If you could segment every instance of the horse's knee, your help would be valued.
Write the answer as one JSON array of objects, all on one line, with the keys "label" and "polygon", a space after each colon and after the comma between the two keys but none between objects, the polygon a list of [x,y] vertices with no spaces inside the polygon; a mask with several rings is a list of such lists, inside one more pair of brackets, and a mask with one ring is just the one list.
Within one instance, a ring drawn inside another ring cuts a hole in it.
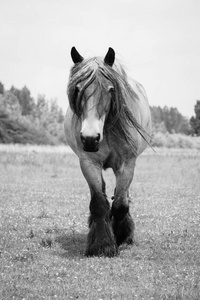
[{"label": "horse's knee", "polygon": [[98,219],[105,218],[109,212],[110,210],[110,206],[108,200],[107,200],[105,195],[101,194],[96,194],[91,198],[90,207],[90,212],[91,214],[93,219]]},{"label": "horse's knee", "polygon": [[119,222],[123,220],[129,211],[129,205],[124,203],[120,204],[121,205],[116,205],[115,202],[113,202],[112,209],[111,211],[114,218]]}]

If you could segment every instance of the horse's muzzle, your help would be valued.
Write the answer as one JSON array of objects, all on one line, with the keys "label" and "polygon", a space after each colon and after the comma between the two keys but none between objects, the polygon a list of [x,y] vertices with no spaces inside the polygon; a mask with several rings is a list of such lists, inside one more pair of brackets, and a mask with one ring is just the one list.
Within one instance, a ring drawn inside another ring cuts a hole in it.
[{"label": "horse's muzzle", "polygon": [[83,150],[89,152],[97,152],[99,149],[100,135],[99,133],[96,137],[92,137],[90,136],[84,137],[81,133],[80,138],[81,136],[81,141],[83,145]]}]

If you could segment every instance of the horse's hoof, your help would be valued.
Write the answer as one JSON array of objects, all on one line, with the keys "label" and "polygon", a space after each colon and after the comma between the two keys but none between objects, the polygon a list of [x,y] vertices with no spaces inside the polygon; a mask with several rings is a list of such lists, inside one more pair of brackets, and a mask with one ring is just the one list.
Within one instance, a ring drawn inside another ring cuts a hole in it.
[{"label": "horse's hoof", "polygon": [[128,213],[122,222],[118,222],[117,220],[113,219],[113,230],[115,237],[117,245],[120,246],[120,245],[125,243],[130,245],[134,243],[134,230],[135,226],[132,218],[129,213]]},{"label": "horse's hoof", "polygon": [[133,237],[127,237],[124,243],[126,243],[128,245],[133,245],[134,244],[134,240]]},{"label": "horse's hoof", "polygon": [[100,256],[111,257],[116,256],[118,253],[118,248],[114,245],[112,246],[108,245],[104,245],[106,246],[94,247],[88,247],[86,250],[85,255],[88,257],[95,256],[97,256],[102,257]]}]

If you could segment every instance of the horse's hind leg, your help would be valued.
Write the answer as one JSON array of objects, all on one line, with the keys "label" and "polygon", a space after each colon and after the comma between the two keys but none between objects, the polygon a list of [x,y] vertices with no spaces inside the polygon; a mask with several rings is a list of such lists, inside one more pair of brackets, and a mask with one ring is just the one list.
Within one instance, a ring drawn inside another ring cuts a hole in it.
[{"label": "horse's hind leg", "polygon": [[80,160],[81,169],[88,183],[90,189],[91,195],[90,210],[89,227],[90,227],[88,236],[87,241],[86,256],[92,256],[96,255],[100,256],[103,255],[111,257],[117,254],[117,248],[111,224],[110,215],[110,206],[105,194],[105,184],[102,177],[102,170],[100,166],[96,166],[91,162],[87,160]]},{"label": "horse's hind leg", "polygon": [[129,188],[133,178],[135,163],[135,158],[127,164],[125,163],[115,172],[116,178],[116,186],[114,199],[112,207],[113,225],[113,229],[116,240],[118,246],[123,243],[132,244],[134,240],[134,223],[129,211],[129,201],[130,203],[129,194]]}]

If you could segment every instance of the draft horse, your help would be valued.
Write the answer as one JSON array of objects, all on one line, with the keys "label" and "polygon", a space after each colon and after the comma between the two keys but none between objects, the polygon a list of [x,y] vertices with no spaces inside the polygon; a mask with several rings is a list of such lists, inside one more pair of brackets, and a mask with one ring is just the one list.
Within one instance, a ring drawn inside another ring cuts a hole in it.
[{"label": "draft horse", "polygon": [[[123,243],[131,244],[134,240],[134,223],[129,210],[129,188],[133,178],[136,159],[143,151],[149,142],[151,131],[151,121],[149,105],[144,88],[138,82],[129,80],[122,65],[115,60],[115,51],[110,47],[104,59],[96,57],[85,59],[79,54],[75,47],[71,48],[71,56],[74,64],[70,72],[69,81],[67,91],[69,102],[69,107],[66,115],[65,124],[65,132],[68,143],[79,158],[81,170],[89,186],[91,197],[90,206],[89,229],[86,252],[87,256],[102,255],[110,257],[117,254],[119,245]],[[106,185],[102,175],[102,169],[112,168],[116,178],[116,187],[114,193],[113,202],[111,207],[106,195]]]}]

